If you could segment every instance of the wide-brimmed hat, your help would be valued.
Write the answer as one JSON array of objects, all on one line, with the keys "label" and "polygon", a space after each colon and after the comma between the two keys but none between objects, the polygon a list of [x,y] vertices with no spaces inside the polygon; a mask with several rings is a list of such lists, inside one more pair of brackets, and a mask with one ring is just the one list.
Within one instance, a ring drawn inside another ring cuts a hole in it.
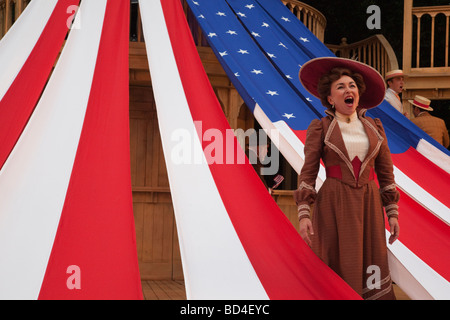
[{"label": "wide-brimmed hat", "polygon": [[406,76],[401,69],[395,69],[397,70],[392,70],[386,73],[385,78],[386,82],[387,81],[393,78],[398,77],[406,77]]},{"label": "wide-brimmed hat", "polygon": [[432,101],[420,95],[416,95],[414,98],[414,100],[408,100],[408,102],[422,109],[429,111],[433,111],[433,108],[430,107],[431,102]]},{"label": "wide-brimmed hat", "polygon": [[354,72],[362,75],[366,86],[366,92],[360,96],[359,107],[369,109],[378,106],[384,99],[386,89],[386,85],[384,79],[377,70],[366,64],[353,60],[344,58],[332,57],[321,57],[310,60],[302,66],[299,73],[299,77],[302,84],[311,94],[320,99],[320,97],[317,89],[318,83],[321,77],[335,67],[341,67],[349,69]]}]

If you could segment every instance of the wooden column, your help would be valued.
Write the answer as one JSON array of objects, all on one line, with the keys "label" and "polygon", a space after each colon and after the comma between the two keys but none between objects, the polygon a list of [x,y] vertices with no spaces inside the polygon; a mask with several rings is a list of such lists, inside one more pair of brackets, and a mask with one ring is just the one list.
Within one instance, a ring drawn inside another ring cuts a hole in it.
[{"label": "wooden column", "polygon": [[16,6],[15,19],[16,21],[18,17],[19,17],[23,10],[23,0],[16,0],[15,2]]},{"label": "wooden column", "polygon": [[446,33],[445,54],[445,67],[447,67],[449,66],[448,62],[449,52],[449,15],[447,15],[446,18]]},{"label": "wooden column", "polygon": [[408,74],[411,70],[411,59],[412,27],[412,10],[413,0],[404,0],[404,19],[403,42],[403,71]]},{"label": "wooden column", "polygon": [[4,27],[5,35],[8,30],[11,25],[10,18],[10,0],[6,0],[5,3],[5,14]]}]

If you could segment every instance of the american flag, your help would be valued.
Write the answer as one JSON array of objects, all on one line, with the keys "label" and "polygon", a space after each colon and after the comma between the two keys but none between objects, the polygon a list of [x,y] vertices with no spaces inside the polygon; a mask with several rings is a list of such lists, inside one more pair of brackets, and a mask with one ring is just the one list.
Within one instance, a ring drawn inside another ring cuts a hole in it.
[{"label": "american flag", "polygon": [[[208,144],[203,142],[201,131],[195,128],[194,123],[201,121],[204,130],[214,129],[225,136],[230,127],[204,70],[193,41],[179,0],[144,1],[140,0],[141,12],[159,124],[173,201],[188,299],[359,299],[354,291],[314,255],[281,211],[250,164],[203,162],[175,164],[171,159],[171,150],[177,147],[171,136],[174,131],[182,128],[187,131],[206,156]],[[257,47],[237,46],[233,49],[219,50],[224,58],[249,56]],[[272,70],[254,60],[249,75],[256,77],[262,76],[268,81]],[[222,1],[204,1],[210,8],[213,3],[218,5],[210,17],[219,20],[233,15],[230,9],[221,10]],[[223,32],[222,36],[232,38],[244,33],[242,26],[229,24],[221,27]],[[281,87],[264,87],[264,98],[269,100],[282,97],[282,91],[293,92]],[[241,67],[241,62],[237,61],[234,78],[248,77]],[[212,30],[208,35],[213,39],[218,39]],[[260,80],[258,84],[263,88],[264,81]],[[240,147],[236,152],[245,153]],[[265,57],[261,62],[268,63]],[[196,6],[201,3],[190,3]]]},{"label": "american flag", "polygon": [[0,241],[0,299],[143,299],[137,256],[133,216],[129,152],[129,72],[128,63],[130,2],[126,0],[83,0],[76,15],[82,12],[82,28],[71,30],[59,58],[58,53],[68,31],[67,21],[72,19],[70,8],[79,5],[79,0],[33,0],[0,42],[0,119],[8,121],[7,126],[0,125]]},{"label": "american flag", "polygon": [[[307,127],[312,120],[324,116],[324,109],[319,100],[304,89],[298,78],[298,71],[304,63],[315,57],[334,56],[280,1],[270,0],[188,0],[189,5],[216,55],[230,79],[262,127],[267,130],[276,129],[282,138],[277,147],[296,171],[300,171],[303,158],[303,151]],[[427,246],[415,242],[417,232],[420,232],[410,218],[414,215],[428,220],[422,222],[437,231],[449,228],[439,224],[439,219],[450,221],[449,199],[441,190],[448,190],[450,180],[448,163],[450,153],[412,123],[405,117],[395,111],[385,100],[379,107],[367,111],[368,116],[380,118],[383,123],[392,155],[397,184],[403,192],[399,205],[408,211],[409,216],[402,219],[403,226],[402,243],[408,248],[403,252],[395,247],[389,247],[394,256],[404,263],[409,255],[421,255],[421,259],[432,265],[434,269],[448,280],[450,276],[445,270],[446,262],[440,261],[430,252],[425,253]],[[410,266],[409,271],[418,275],[430,271],[418,271],[417,263]],[[319,183],[325,178],[322,170],[319,174]]]},{"label": "american flag", "polygon": [[[256,104],[262,107],[272,122],[285,121],[295,130],[305,130],[312,119],[319,117],[323,114],[323,110],[318,99],[307,92],[301,85],[298,79],[298,72],[302,64],[312,58],[312,54],[315,50],[317,40],[306,27],[302,28],[297,39],[290,36],[283,30],[291,24],[301,27],[287,8],[285,12],[269,13],[256,1],[227,1],[187,0],[190,6],[210,44],[234,84],[250,109],[254,110]],[[332,55],[328,50],[322,50],[321,54]],[[307,50],[298,50],[302,48]]]},{"label": "american flag", "polygon": [[279,174],[275,176],[274,179],[273,178],[275,184],[271,187],[274,189],[278,187],[284,179],[285,178],[281,175]]}]

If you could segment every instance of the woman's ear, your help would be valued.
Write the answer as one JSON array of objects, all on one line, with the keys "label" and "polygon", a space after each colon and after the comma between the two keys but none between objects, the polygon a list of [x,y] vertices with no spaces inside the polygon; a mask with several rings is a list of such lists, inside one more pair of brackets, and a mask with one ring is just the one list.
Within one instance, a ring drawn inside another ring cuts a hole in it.
[{"label": "woman's ear", "polygon": [[328,95],[327,100],[330,105],[334,105],[334,102],[330,96],[329,97]]}]

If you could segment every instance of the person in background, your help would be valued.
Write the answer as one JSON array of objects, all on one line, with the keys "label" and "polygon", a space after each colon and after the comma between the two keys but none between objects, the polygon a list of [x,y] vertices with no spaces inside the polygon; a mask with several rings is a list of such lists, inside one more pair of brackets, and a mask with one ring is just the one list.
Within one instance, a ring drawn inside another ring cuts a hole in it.
[{"label": "person in background", "polygon": [[250,133],[249,142],[246,154],[248,158],[254,169],[257,173],[264,185],[268,190],[271,195],[274,189],[278,188],[284,179],[284,178],[278,171],[274,174],[265,174],[262,169],[271,165],[267,162],[268,158],[267,156],[269,152],[270,148],[270,142],[265,134],[263,130],[259,130],[259,136],[255,130],[251,135]]},{"label": "person in background", "polygon": [[430,100],[420,95],[416,95],[414,100],[409,100],[407,101],[413,105],[413,111],[415,118],[410,120],[430,136],[446,148],[448,148],[450,144],[449,133],[444,121],[443,120],[428,113],[434,109],[430,106],[431,102]]},{"label": "person in background", "polygon": [[[308,128],[304,150],[305,155],[304,162],[299,178],[299,188],[293,192],[298,211],[300,235],[318,256],[359,294],[365,299],[395,299],[388,263],[384,211],[386,212],[391,234],[388,242],[392,244],[399,237],[398,204],[400,195],[395,183],[391,156],[383,126],[380,120],[365,116],[366,110],[377,106],[383,101],[386,88],[383,77],[374,69],[367,65],[353,60],[338,58],[316,58],[303,65],[299,75],[303,86],[311,93],[320,99],[326,110],[326,117],[313,120]],[[315,184],[321,162],[325,165],[326,179],[317,193]],[[377,280],[372,282],[375,271]]]},{"label": "person in background", "polygon": [[387,87],[385,94],[385,100],[389,102],[394,108],[407,117],[409,115],[404,111],[402,101],[400,95],[404,89],[405,76],[402,70],[398,69],[386,73],[385,78],[386,83]]}]

